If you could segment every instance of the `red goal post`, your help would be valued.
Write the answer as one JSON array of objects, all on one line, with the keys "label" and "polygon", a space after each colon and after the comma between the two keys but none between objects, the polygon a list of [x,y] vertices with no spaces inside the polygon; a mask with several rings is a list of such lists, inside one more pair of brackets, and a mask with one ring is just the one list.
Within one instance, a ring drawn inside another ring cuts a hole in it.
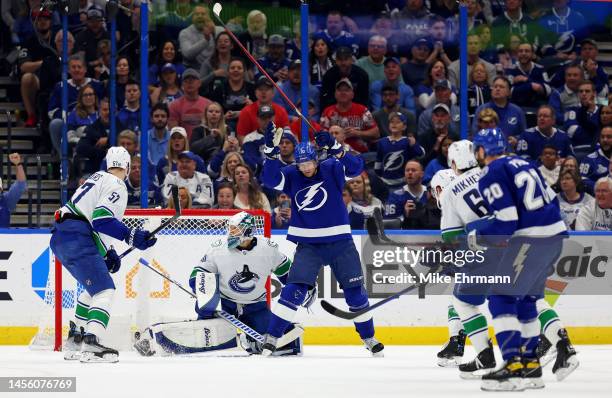
[{"label": "red goal post", "polygon": [[[194,316],[193,300],[171,284],[149,270],[142,270],[138,263],[138,257],[144,257],[161,272],[167,273],[173,279],[186,286],[191,270],[203,256],[209,243],[226,235],[227,221],[231,216],[243,210],[237,209],[184,209],[177,220],[157,234],[158,240],[156,245],[144,252],[135,250],[123,259],[120,271],[113,275],[116,289],[108,331],[110,338],[109,344],[125,349],[129,347],[133,332],[155,322],[187,319]],[[39,330],[29,346],[34,349],[53,349],[60,352],[63,339],[67,336],[68,322],[73,316],[78,295],[82,289],[56,258],[55,265],[50,270],[45,293],[45,313],[40,318]],[[173,209],[127,209],[123,221],[129,227],[135,227],[152,230],[175,213]],[[244,210],[253,215],[256,222],[255,236],[271,237],[271,218],[268,212],[261,210]],[[129,247],[123,242],[116,241],[115,249],[120,254]],[[271,299],[271,285],[269,277],[266,284],[268,304]]]}]

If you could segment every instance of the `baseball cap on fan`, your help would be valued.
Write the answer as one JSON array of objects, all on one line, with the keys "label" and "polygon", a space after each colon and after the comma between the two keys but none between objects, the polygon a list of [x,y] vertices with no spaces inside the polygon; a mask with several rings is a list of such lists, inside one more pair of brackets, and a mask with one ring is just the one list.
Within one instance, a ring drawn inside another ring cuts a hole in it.
[{"label": "baseball cap on fan", "polygon": [[104,18],[104,14],[103,10],[99,8],[94,5],[93,5],[87,9],[87,19],[102,19]]},{"label": "baseball cap on fan", "polygon": [[42,11],[38,11],[36,10],[32,11],[31,15],[32,21],[43,18],[52,19],[52,12],[47,9],[43,9]]},{"label": "baseball cap on fan", "polygon": [[193,152],[189,151],[184,151],[180,153],[177,155],[178,159],[186,158],[191,160],[195,162],[197,162],[197,157]]},{"label": "baseball cap on fan", "polygon": [[171,137],[175,134],[180,134],[182,137],[187,138],[187,133],[185,129],[183,127],[179,126],[176,126],[172,128],[170,134],[171,132]]}]

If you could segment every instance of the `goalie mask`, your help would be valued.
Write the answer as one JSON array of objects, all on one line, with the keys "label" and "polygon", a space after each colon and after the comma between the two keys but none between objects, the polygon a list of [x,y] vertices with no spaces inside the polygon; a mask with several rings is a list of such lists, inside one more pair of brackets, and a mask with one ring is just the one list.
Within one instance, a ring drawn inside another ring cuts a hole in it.
[{"label": "goalie mask", "polygon": [[255,221],[253,216],[243,211],[232,216],[228,221],[228,225],[227,240],[228,248],[232,249],[238,247],[240,244],[254,236],[255,228]]}]

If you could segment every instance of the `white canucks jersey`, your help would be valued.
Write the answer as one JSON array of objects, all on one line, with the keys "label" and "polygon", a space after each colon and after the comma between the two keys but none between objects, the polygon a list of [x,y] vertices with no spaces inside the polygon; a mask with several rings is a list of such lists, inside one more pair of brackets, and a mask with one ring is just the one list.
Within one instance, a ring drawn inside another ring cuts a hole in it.
[{"label": "white canucks jersey", "polygon": [[266,300],[266,290],[265,286],[268,276],[273,272],[278,276],[286,275],[292,263],[284,254],[279,251],[277,244],[266,238],[258,237],[253,248],[249,250],[229,249],[225,238],[217,240],[212,243],[208,251],[193,271],[191,277],[195,278],[196,274],[203,271],[217,274],[219,278],[219,289],[221,297],[240,304],[249,304]]},{"label": "white canucks jersey", "polygon": [[450,240],[455,236],[462,233],[466,224],[484,217],[487,213],[487,209],[478,189],[478,183],[481,171],[480,167],[475,167],[463,173],[455,178],[443,191],[441,195],[441,205],[442,209],[441,226],[442,237],[445,241]]},{"label": "white canucks jersey", "polygon": [[[71,213],[85,218],[93,226],[94,221],[110,217],[122,221],[127,204],[128,196],[125,182],[113,175],[104,171],[100,171],[91,175],[76,191],[71,198],[60,210],[62,214]],[[114,238],[100,233],[95,232],[92,227],[92,232],[97,246],[103,256],[106,252]]]},{"label": "white canucks jersey", "polygon": [[212,181],[208,175],[197,171],[194,172],[194,177],[187,179],[181,177],[178,171],[174,171],[167,174],[163,182],[162,193],[164,200],[168,200],[171,194],[171,189],[173,185],[180,187],[185,187],[189,190],[194,205],[212,207],[214,201]]}]

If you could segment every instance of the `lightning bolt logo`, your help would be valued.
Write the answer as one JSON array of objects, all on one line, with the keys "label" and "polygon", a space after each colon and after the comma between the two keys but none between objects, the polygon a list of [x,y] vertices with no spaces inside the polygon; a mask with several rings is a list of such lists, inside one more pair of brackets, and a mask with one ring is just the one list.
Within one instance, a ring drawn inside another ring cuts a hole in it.
[{"label": "lightning bolt logo", "polygon": [[398,169],[402,167],[404,163],[404,159],[402,151],[397,151],[399,152],[392,152],[388,154],[386,158],[385,163],[384,169],[389,171],[393,171]]},{"label": "lightning bolt logo", "polygon": [[515,273],[513,284],[516,283],[517,280],[524,267],[524,263],[525,259],[527,256],[527,252],[530,248],[530,244],[523,244],[520,248],[518,253],[514,261],[513,266]]},{"label": "lightning bolt logo", "polygon": [[[322,187],[323,181],[305,188],[297,192],[295,196],[298,209],[298,211],[313,211],[318,209],[324,205],[327,199],[327,194],[326,190]],[[314,202],[315,198],[320,191],[322,194],[322,200],[317,204],[313,206],[307,207]],[[299,197],[303,194],[303,199],[299,201]]]}]

